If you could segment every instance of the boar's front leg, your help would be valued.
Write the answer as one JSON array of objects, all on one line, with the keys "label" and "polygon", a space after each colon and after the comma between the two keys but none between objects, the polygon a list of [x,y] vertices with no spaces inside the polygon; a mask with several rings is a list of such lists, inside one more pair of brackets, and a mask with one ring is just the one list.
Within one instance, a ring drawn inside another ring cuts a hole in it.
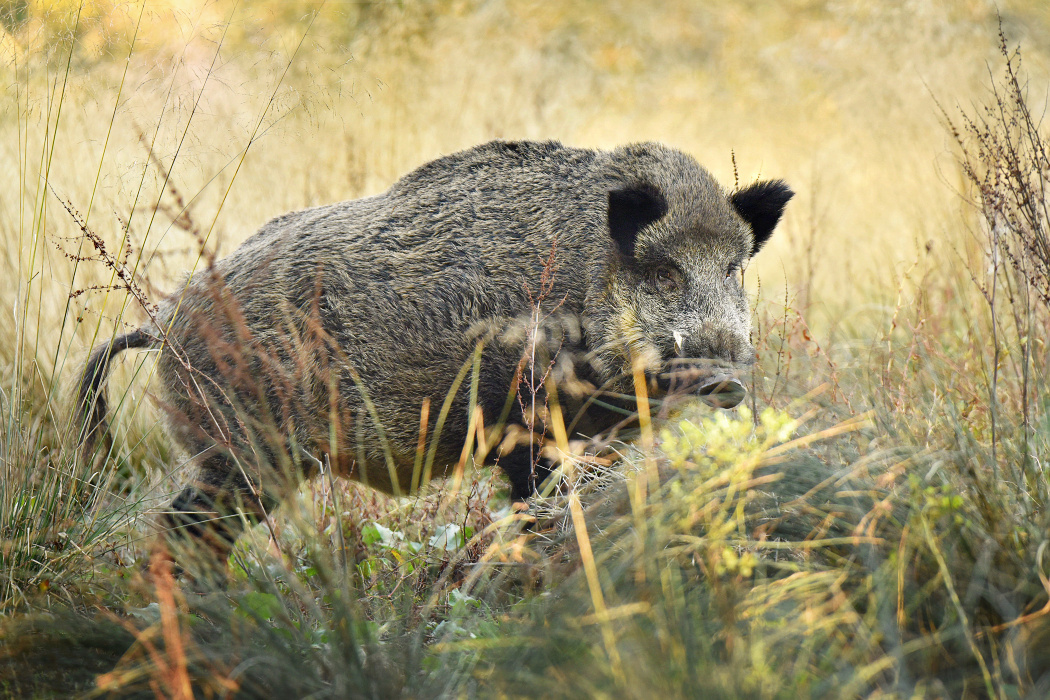
[{"label": "boar's front leg", "polygon": [[510,452],[499,457],[497,464],[503,470],[511,484],[511,490],[510,494],[512,502],[524,502],[540,488],[553,471],[553,465],[550,460],[541,456],[534,463],[533,447],[528,444],[515,446]]}]

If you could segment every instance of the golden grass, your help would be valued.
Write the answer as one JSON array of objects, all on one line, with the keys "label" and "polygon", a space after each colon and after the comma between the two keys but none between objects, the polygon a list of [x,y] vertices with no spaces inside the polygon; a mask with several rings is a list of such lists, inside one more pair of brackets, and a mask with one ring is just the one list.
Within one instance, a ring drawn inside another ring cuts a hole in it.
[{"label": "golden grass", "polygon": [[[858,606],[868,585],[902,630],[923,634],[901,641],[901,659],[932,644],[956,661],[965,641],[983,691],[1005,686],[984,638],[1014,628],[1038,636],[1046,608],[1039,525],[1016,504],[1042,502],[1043,485],[1008,486],[1022,440],[986,454],[994,428],[987,393],[991,356],[982,334],[989,323],[971,316],[969,271],[982,270],[982,228],[939,108],[987,102],[987,86],[1000,69],[994,9],[983,2],[880,3],[611,2],[232,2],[14,2],[0,7],[0,72],[8,99],[0,103],[0,234],[3,256],[0,419],[19,415],[0,436],[7,469],[65,468],[48,453],[65,418],[58,415],[90,345],[144,318],[137,301],[113,285],[113,272],[82,239],[77,217],[104,240],[153,301],[176,287],[181,273],[232,249],[273,214],[385,190],[398,176],[433,157],[496,137],[546,139],[599,148],[652,138],[688,150],[726,183],[781,176],[798,191],[782,228],[748,271],[750,288],[761,295],[756,333],[770,377],[756,377],[754,416],[782,417],[801,406],[811,431],[762,454],[787,476],[709,472],[708,456],[722,449],[712,434],[665,491],[655,477],[678,433],[643,434],[642,455],[605,529],[601,506],[584,510],[575,491],[560,515],[584,579],[560,588],[568,618],[603,633],[596,648],[610,664],[608,688],[652,687],[669,663],[666,681],[710,667],[716,684],[734,687],[741,669],[766,669],[747,683],[808,687],[841,660],[859,687],[888,687],[897,651],[878,649],[883,622],[874,604]],[[503,527],[521,515],[491,513],[489,478],[413,500],[392,501],[361,488],[337,488],[330,478],[303,488],[270,530],[256,529],[237,546],[237,575],[272,584],[293,622],[277,631],[328,630],[332,609],[328,593],[359,578],[370,620],[408,620],[395,594],[405,595],[425,617],[452,604],[449,591],[513,596],[557,581],[565,562],[524,547],[525,537]],[[145,398],[150,356],[128,354],[111,386],[118,450],[146,469],[168,474],[179,466]],[[1000,2],[1007,39],[1024,43],[1031,105],[1046,104],[1050,10],[1034,0]],[[172,690],[185,688],[192,647],[182,648],[174,594],[157,589],[163,618],[151,628],[170,655],[154,664]],[[380,521],[421,547],[457,522],[469,543],[438,566],[404,542],[369,544],[362,531]],[[1024,590],[1023,606],[989,620],[972,615],[966,585],[972,577],[1002,591]],[[278,586],[246,551],[260,552],[278,546],[291,577]],[[1001,543],[1004,562],[974,574],[970,541]],[[335,586],[299,556],[314,543],[342,569]],[[774,499],[778,522],[743,523],[746,499]],[[74,554],[61,542],[28,552],[51,560],[48,576]],[[433,651],[523,641],[446,637]],[[765,534],[796,523],[819,524],[790,541]],[[652,647],[656,663],[621,666],[615,659]],[[837,490],[825,515],[811,509],[811,494]],[[867,546],[890,557],[874,565],[847,552]],[[507,675],[540,647],[529,643],[507,662]],[[943,610],[959,614],[959,650],[953,644]],[[318,589],[314,622],[294,617]],[[708,622],[692,640],[679,621]],[[356,677],[333,655],[334,678]],[[698,638],[708,666],[686,655]],[[179,476],[148,493],[160,502]],[[755,466],[724,449],[725,465]],[[721,427],[744,434],[752,425],[742,419]],[[507,564],[506,580],[480,564]],[[748,591],[756,565],[770,570]],[[1032,643],[1031,678],[1042,669]],[[617,574],[617,552],[634,558]],[[830,456],[814,467],[805,450]],[[90,559],[105,580],[106,557]],[[1004,388],[1003,413],[1016,408]],[[668,552],[684,567],[664,567]],[[405,581],[432,589],[405,592]]]},{"label": "golden grass", "polygon": [[[995,11],[983,3],[933,2],[900,8],[852,0],[832,5],[801,1],[769,7],[730,2],[602,3],[475,2],[444,0],[434,3],[100,2],[9,5],[0,50],[0,69],[9,97],[1,105],[0,230],[6,279],[0,301],[20,333],[0,342],[4,376],[31,371],[34,405],[45,406],[45,394],[64,395],[90,346],[145,318],[123,291],[69,292],[113,285],[112,270],[97,261],[73,262],[65,254],[83,250],[79,228],[61,203],[66,200],[115,251],[129,241],[128,267],[153,301],[176,288],[180,275],[199,264],[202,251],[225,255],[269,218],[288,210],[380,192],[406,171],[434,157],[493,138],[549,138],[600,148],[651,138],[689,150],[725,183],[782,176],[799,192],[780,230],[749,270],[748,285],[761,296],[761,314],[783,313],[784,301],[805,313],[804,326],[826,352],[831,331],[844,325],[849,333],[885,332],[931,278],[976,256],[964,182],[936,104],[968,106],[984,97],[997,52]],[[150,443],[163,472],[173,467],[145,396],[149,356],[122,355],[114,387],[131,386],[115,423],[119,445]],[[1037,2],[1014,1],[1000,5],[1008,38],[1024,40],[1032,103],[1044,99],[1048,57],[1038,39],[1050,33],[1050,14]]]},{"label": "golden grass", "polygon": [[[725,183],[781,176],[798,191],[782,228],[747,273],[752,291],[761,290],[758,333],[776,331],[795,343],[794,389],[807,390],[806,366],[835,409],[857,414],[837,385],[838,368],[881,373],[875,400],[919,445],[944,417],[909,423],[922,409],[905,405],[923,381],[929,402],[947,415],[956,409],[978,442],[984,437],[983,348],[957,355],[923,345],[967,341],[957,308],[968,292],[951,286],[966,277],[952,268],[979,269],[978,226],[953,142],[936,108],[980,102],[999,63],[994,9],[984,3],[935,1],[900,6],[865,2],[750,4],[735,2],[461,2],[293,3],[274,0],[239,4],[223,2],[15,3],[0,11],[7,32],[0,40],[0,71],[9,99],[0,104],[0,231],[7,284],[0,291],[4,317],[18,321],[0,340],[0,378],[24,392],[7,406],[28,405],[60,424],[48,395],[66,394],[89,347],[144,316],[124,291],[80,290],[111,285],[113,270],[97,260],[76,261],[67,254],[90,254],[64,201],[116,252],[131,241],[126,264],[152,300],[176,288],[180,275],[211,254],[225,255],[269,218],[287,210],[380,192],[407,170],[437,156],[493,138],[555,138],[574,145],[606,147],[649,138],[690,151]],[[113,386],[132,386],[115,422],[120,450],[139,450],[139,461],[164,473],[176,466],[144,398],[149,356],[128,354]],[[1031,104],[1045,104],[1050,12],[1034,0],[1000,3],[1007,38],[1024,42]],[[396,521],[418,522],[416,507],[352,489],[347,510],[389,510]],[[635,604],[604,599],[598,571],[587,571],[594,620],[604,625]],[[327,515],[328,499],[299,493],[334,542],[343,538],[340,514]],[[635,507],[639,532],[645,532],[644,504],[657,490],[638,477]],[[778,370],[758,400],[780,405],[789,402]],[[805,576],[800,601],[830,588],[822,573]],[[931,356],[956,368],[931,379],[919,360]],[[834,549],[847,539],[817,537],[808,547]],[[910,325],[925,327],[925,334],[896,334]],[[876,436],[856,437],[875,454]],[[912,343],[902,363],[900,340]],[[475,512],[479,532],[490,524]],[[893,487],[904,468],[886,478]]]},{"label": "golden grass", "polygon": [[[982,97],[996,50],[994,10],[983,3],[933,2],[910,6],[801,2],[750,8],[734,2],[592,3],[549,4],[513,0],[492,4],[464,2],[345,4],[159,2],[142,5],[100,2],[84,4],[49,177],[55,192],[89,215],[89,222],[114,241],[122,235],[117,217],[132,220],[132,241],[144,247],[144,273],[161,293],[172,288],[175,273],[192,265],[194,243],[162,217],[148,221],[163,175],[147,165],[145,141],[153,146],[198,220],[222,255],[270,217],[287,210],[381,191],[402,173],[431,158],[493,138],[556,138],[574,144],[605,147],[651,138],[689,150],[727,184],[738,177],[783,176],[799,191],[782,230],[752,268],[768,294],[779,297],[784,285],[834,318],[866,304],[891,302],[900,276],[917,258],[936,266],[956,264],[953,247],[965,232],[959,168],[934,103],[968,105]],[[0,175],[7,193],[36,182],[48,115],[79,3],[29,4],[27,24],[4,40],[4,71],[12,96],[0,127],[10,164]],[[1038,2],[1003,3],[1006,30],[1016,39],[1045,36],[1049,18]],[[1047,59],[1036,40],[1025,46],[1034,104],[1041,104]],[[52,196],[45,197],[52,238],[77,234]],[[14,250],[16,200],[5,197],[5,250]],[[66,280],[55,270],[56,291],[40,297],[45,306],[63,307]],[[51,328],[57,308],[48,308],[41,320]],[[32,154],[19,170],[17,154]]]}]

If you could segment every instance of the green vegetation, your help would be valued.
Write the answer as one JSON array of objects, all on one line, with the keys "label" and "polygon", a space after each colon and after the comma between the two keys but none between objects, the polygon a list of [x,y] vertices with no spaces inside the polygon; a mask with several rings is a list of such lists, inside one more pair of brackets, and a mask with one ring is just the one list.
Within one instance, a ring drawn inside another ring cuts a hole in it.
[{"label": "green vegetation", "polygon": [[[381,2],[35,2],[0,1],[0,145],[0,237],[3,241],[0,338],[0,693],[12,697],[759,697],[1018,698],[1050,695],[1049,477],[1050,218],[1044,193],[1050,157],[1040,117],[1046,96],[1050,16],[1039,2],[972,3],[940,2],[873,8],[864,2],[700,3]],[[190,466],[163,434],[163,410],[149,401],[150,354],[125,354],[110,385],[113,439],[99,455],[79,455],[69,416],[73,390],[88,348],[141,321],[155,299],[178,288],[179,275],[233,249],[271,214],[381,191],[403,172],[442,153],[498,137],[552,138],[595,147],[653,138],[690,151],[724,182],[783,176],[799,192],[782,227],[745,278],[757,298],[754,338],[760,354],[748,407],[725,413],[694,406],[642,426],[633,440],[571,472],[559,492],[535,500],[536,525],[523,530],[498,476],[482,470],[397,501],[323,474],[235,547],[228,590],[199,592],[150,555],[152,512],[168,503]]]}]

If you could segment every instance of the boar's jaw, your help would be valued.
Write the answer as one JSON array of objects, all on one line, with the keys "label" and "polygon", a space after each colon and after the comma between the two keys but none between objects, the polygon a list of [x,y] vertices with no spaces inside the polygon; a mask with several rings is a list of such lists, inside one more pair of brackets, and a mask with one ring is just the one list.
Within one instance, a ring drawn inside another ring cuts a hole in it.
[{"label": "boar's jaw", "polygon": [[662,395],[680,397],[695,396],[714,408],[732,408],[740,404],[746,396],[747,390],[739,377],[740,367],[732,367],[716,361],[699,359],[678,359],[670,362],[664,371],[651,377]]},{"label": "boar's jaw", "polygon": [[701,383],[697,389],[696,394],[707,404],[716,408],[733,408],[740,404],[746,396],[747,392],[743,384],[735,377],[728,375],[716,375]]}]

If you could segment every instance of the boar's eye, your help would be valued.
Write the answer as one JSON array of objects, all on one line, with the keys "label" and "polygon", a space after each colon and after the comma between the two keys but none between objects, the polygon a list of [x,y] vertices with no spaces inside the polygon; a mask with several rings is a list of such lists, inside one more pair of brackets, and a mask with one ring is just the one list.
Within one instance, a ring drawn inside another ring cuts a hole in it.
[{"label": "boar's eye", "polygon": [[661,267],[656,270],[654,277],[656,286],[659,291],[663,293],[671,293],[677,291],[679,287],[679,276],[676,270],[668,267]]},{"label": "boar's eye", "polygon": [[740,271],[741,267],[739,263],[732,263],[727,267],[725,275],[725,280],[728,281],[732,279],[732,277]]}]

